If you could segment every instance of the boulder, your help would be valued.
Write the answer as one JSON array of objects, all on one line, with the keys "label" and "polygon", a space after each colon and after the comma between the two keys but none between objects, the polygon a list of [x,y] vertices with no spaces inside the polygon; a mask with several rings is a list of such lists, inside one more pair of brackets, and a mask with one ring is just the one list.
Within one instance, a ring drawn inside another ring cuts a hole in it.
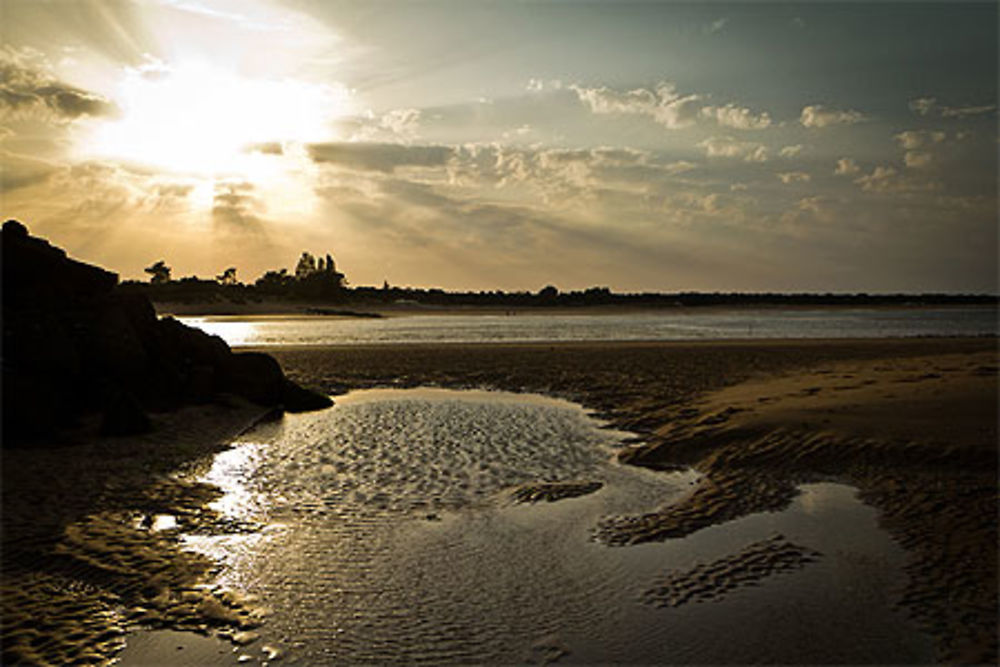
[{"label": "boulder", "polygon": [[28,233],[27,227],[16,221],[6,221],[0,234],[2,250],[3,400],[4,446],[35,440],[50,440],[59,428],[77,423],[83,414],[103,414],[101,432],[109,436],[142,433],[152,428],[145,409],[173,409],[187,403],[205,403],[214,400],[218,392],[230,391],[262,405],[283,406],[294,412],[331,406],[330,398],[302,388],[286,379],[277,361],[264,353],[234,353],[222,339],[168,317],[158,319],[150,301],[143,294],[116,291],[117,274],[68,258],[64,251]]},{"label": "boulder", "polygon": [[212,366],[201,364],[192,367],[188,372],[182,389],[184,401],[196,404],[202,404],[211,402],[216,392],[216,372]]},{"label": "boulder", "polygon": [[257,352],[245,352],[231,354],[226,367],[229,390],[261,405],[276,405],[281,403],[285,395],[286,387],[286,379],[277,361],[269,355]]},{"label": "boulder", "polygon": [[296,413],[323,409],[333,405],[332,399],[328,396],[302,387],[291,381],[286,379],[284,385],[282,399],[282,405],[286,411]]},{"label": "boulder", "polygon": [[132,394],[122,389],[112,394],[105,409],[100,429],[101,435],[120,436],[142,434],[152,430],[152,423],[140,404]]}]

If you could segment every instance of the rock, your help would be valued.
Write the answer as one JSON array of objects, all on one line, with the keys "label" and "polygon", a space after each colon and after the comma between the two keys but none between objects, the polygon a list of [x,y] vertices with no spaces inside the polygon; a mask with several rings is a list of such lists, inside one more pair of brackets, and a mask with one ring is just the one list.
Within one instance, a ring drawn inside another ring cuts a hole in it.
[{"label": "rock", "polygon": [[187,379],[183,388],[183,396],[188,403],[203,404],[212,401],[216,391],[215,383],[216,373],[212,366],[201,364],[191,368],[187,375]]},{"label": "rock", "polygon": [[231,354],[226,367],[229,389],[253,402],[263,405],[272,405],[281,403],[285,395],[285,377],[277,361],[269,355],[256,352],[246,352]]},{"label": "rock", "polygon": [[157,322],[154,338],[158,353],[178,365],[203,364],[221,368],[228,364],[232,353],[227,344],[219,337],[185,325],[171,317],[165,317]]},{"label": "rock", "polygon": [[3,433],[3,446],[8,447],[52,436],[60,426],[68,426],[76,414],[71,408],[66,394],[56,384],[45,379],[10,370],[5,367],[3,381],[3,409],[2,413]]},{"label": "rock", "polygon": [[158,320],[153,306],[143,294],[117,291],[117,274],[68,258],[64,251],[28,233],[27,227],[16,221],[7,221],[2,228],[3,384],[4,446],[51,438],[59,428],[77,423],[79,417],[89,413],[103,413],[102,433],[122,435],[144,432],[152,427],[144,409],[174,409],[186,403],[205,403],[217,399],[217,392],[230,391],[262,405],[286,406],[289,411],[304,411],[331,406],[330,398],[299,387],[286,379],[277,361],[263,353],[234,353],[222,339],[168,317]]},{"label": "rock", "polygon": [[302,387],[291,381],[286,379],[284,385],[282,399],[283,406],[286,411],[296,413],[323,409],[333,405],[333,401],[327,396]]},{"label": "rock", "polygon": [[87,326],[83,327],[81,355],[85,370],[88,374],[106,375],[121,381],[136,380],[146,373],[148,366],[147,353],[125,310],[114,299],[107,299],[95,304],[87,318]]},{"label": "rock", "polygon": [[150,419],[134,396],[123,390],[114,392],[105,411],[100,429],[101,435],[120,436],[142,434],[152,430],[152,425]]}]

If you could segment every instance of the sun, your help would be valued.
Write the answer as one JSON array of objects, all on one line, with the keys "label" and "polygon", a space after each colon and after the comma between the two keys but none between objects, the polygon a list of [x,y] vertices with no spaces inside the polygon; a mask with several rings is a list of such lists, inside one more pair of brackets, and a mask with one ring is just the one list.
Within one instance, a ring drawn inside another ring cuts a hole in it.
[{"label": "sun", "polygon": [[129,71],[121,82],[115,100],[122,113],[118,117],[95,127],[84,149],[89,156],[116,159],[184,173],[206,174],[239,173],[252,161],[253,147],[267,144],[272,152],[283,142],[306,142],[330,139],[332,122],[352,113],[350,92],[340,85],[318,84],[291,79],[253,79],[203,63],[191,62],[160,71]]}]

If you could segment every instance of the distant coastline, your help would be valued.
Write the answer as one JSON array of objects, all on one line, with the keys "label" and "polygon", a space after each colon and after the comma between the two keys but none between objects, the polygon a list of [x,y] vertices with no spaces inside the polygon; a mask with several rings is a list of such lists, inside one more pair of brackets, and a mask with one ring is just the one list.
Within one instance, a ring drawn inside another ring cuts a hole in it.
[{"label": "distant coastline", "polygon": [[256,294],[252,286],[226,286],[188,291],[164,289],[169,286],[130,282],[122,285],[122,291],[143,294],[151,300],[160,315],[240,316],[290,315],[356,317],[386,317],[416,314],[550,314],[597,313],[618,314],[626,312],[721,308],[734,309],[856,308],[861,307],[897,308],[961,306],[1000,307],[1000,296],[984,294],[929,294],[711,293],[605,293],[571,292],[557,294],[554,298],[526,292],[505,293],[449,292],[438,290],[391,288],[386,292],[380,289],[364,287],[345,289],[342,296],[334,300],[303,299]]}]

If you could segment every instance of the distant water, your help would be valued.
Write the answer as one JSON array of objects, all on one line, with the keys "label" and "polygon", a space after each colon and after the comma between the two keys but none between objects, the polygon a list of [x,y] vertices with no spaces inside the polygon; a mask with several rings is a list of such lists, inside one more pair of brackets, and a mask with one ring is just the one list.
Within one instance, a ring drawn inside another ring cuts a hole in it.
[{"label": "distant water", "polygon": [[998,335],[998,313],[994,307],[946,307],[934,308],[778,309],[687,310],[617,314],[530,314],[413,315],[375,319],[304,316],[268,317],[239,316],[179,317],[183,322],[220,336],[233,346],[432,343],[709,340],[790,338],[855,338]]}]

